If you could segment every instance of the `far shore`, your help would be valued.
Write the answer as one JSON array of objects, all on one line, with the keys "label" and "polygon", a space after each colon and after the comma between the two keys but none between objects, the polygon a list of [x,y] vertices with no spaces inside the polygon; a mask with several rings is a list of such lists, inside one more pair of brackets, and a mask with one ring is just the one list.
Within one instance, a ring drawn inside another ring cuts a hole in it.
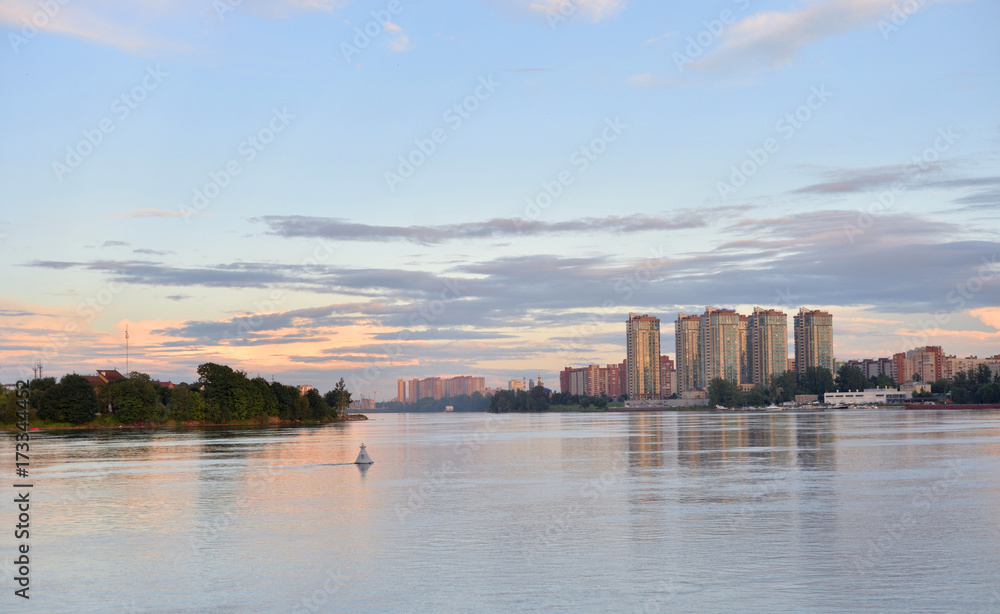
[{"label": "far shore", "polygon": [[[30,432],[93,430],[142,429],[196,429],[210,427],[280,427],[303,426],[316,426],[368,420],[367,416],[363,414],[345,414],[344,419],[335,421],[304,421],[282,420],[274,416],[266,422],[252,420],[224,423],[211,423],[196,421],[177,422],[173,420],[162,423],[139,423],[124,425],[117,425],[94,423],[90,423],[78,425],[51,425],[41,424],[37,426],[29,426]],[[4,425],[0,430],[11,431],[19,430],[16,425]]]}]

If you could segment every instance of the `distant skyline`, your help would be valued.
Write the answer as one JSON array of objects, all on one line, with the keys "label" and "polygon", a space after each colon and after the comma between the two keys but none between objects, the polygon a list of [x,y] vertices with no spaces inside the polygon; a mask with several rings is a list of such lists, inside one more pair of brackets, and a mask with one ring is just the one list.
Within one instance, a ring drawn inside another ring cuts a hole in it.
[{"label": "distant skyline", "polygon": [[[750,313],[756,305],[792,313],[802,306],[834,313],[835,355],[840,360],[881,357],[929,344],[961,356],[1000,354],[1000,38],[1000,5],[986,0],[922,2],[905,14],[898,0],[722,1],[677,5],[605,0],[483,0],[437,3],[335,0],[109,0],[98,4],[9,0],[0,5],[0,125],[7,143],[0,151],[0,382],[24,378],[39,355],[48,374],[124,367],[125,326],[130,332],[130,367],[164,380],[194,380],[196,365],[211,360],[288,383],[331,389],[340,376],[388,399],[400,378],[477,374],[492,387],[542,371],[548,381],[566,365],[618,364],[624,355],[627,313],[651,314],[670,324],[678,312],[701,313],[707,305]],[[673,326],[661,331],[662,354],[674,356]]]}]

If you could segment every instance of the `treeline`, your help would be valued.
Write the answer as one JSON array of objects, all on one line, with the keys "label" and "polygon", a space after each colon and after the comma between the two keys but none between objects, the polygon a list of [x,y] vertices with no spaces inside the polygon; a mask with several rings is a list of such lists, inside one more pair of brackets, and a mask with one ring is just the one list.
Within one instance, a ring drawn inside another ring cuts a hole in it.
[{"label": "treeline", "polygon": [[[609,403],[612,399],[606,396],[598,396],[576,395],[560,392],[551,394],[549,401],[550,405],[559,406],[568,406],[577,405],[584,409],[606,409]],[[623,395],[617,400],[624,401],[626,397]]]},{"label": "treeline", "polygon": [[495,392],[490,398],[488,411],[494,413],[531,412],[549,411],[549,400],[548,393],[544,387],[537,386],[529,391],[520,390],[514,391],[503,390]]},{"label": "treeline", "polygon": [[380,403],[376,411],[405,413],[414,412],[443,412],[447,406],[452,406],[455,412],[484,412],[488,410],[490,400],[477,391],[469,395],[462,395],[438,399],[430,398],[423,398],[414,403],[404,404],[394,401]]},{"label": "treeline", "polygon": [[[844,392],[874,388],[899,388],[894,379],[886,375],[871,378],[867,378],[862,370],[852,365],[842,365],[835,376],[827,369],[820,367],[810,367],[801,375],[792,371],[773,377],[769,386],[757,386],[745,393],[735,383],[719,378],[713,379],[708,386],[709,404],[730,407],[752,406],[757,407],[793,401],[796,395],[818,395],[821,400],[826,392]],[[947,397],[955,404],[1000,403],[1000,377],[994,376],[987,365],[979,365],[977,369],[959,373],[950,381],[944,378],[931,383],[931,392],[914,394],[914,398]],[[914,381],[922,381],[916,375]]]},{"label": "treeline", "polygon": [[758,385],[746,393],[734,382],[717,377],[709,382],[708,389],[709,404],[713,406],[719,405],[729,407],[755,406],[759,407],[793,401],[796,395],[820,395],[837,390],[834,378],[830,370],[823,367],[810,367],[800,374],[790,370],[772,378],[769,386]]},{"label": "treeline", "polygon": [[[52,377],[30,381],[29,403],[34,418],[54,423],[84,424],[97,421],[103,424],[157,424],[194,422],[212,424],[282,421],[336,421],[344,419],[344,413],[352,400],[342,378],[334,389],[323,395],[313,389],[302,395],[297,387],[268,381],[260,377],[249,378],[245,372],[214,363],[204,363],[197,368],[199,380],[192,384],[180,384],[172,388],[161,386],[144,373],[133,372],[127,377],[104,384],[97,391],[85,377],[75,374],[64,375],[58,382]],[[7,393],[3,405],[2,419],[6,425],[16,422],[16,405],[12,394]]]},{"label": "treeline", "polygon": [[[980,364],[977,369],[956,373],[952,380],[940,379],[931,383],[931,391],[930,396],[941,395],[948,395],[951,401],[956,404],[995,404],[1000,403],[1000,373],[994,376],[988,366]],[[929,395],[914,395],[918,397]]]}]

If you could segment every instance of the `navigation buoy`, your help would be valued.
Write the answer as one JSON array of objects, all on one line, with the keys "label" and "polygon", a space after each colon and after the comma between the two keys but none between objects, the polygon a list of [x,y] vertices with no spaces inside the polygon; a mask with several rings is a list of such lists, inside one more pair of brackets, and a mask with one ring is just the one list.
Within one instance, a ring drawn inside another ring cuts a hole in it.
[{"label": "navigation buoy", "polygon": [[367,452],[365,444],[362,443],[360,447],[360,451],[356,460],[354,464],[363,465],[369,465],[375,463],[370,457]]}]

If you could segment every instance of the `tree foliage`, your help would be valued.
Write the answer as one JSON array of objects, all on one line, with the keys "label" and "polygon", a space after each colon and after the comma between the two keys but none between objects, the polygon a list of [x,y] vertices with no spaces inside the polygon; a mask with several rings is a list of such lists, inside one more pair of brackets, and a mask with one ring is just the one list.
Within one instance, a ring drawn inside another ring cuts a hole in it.
[{"label": "tree foliage", "polygon": [[713,406],[736,407],[743,406],[744,402],[742,390],[735,382],[721,378],[714,378],[709,383],[708,390],[709,404]]},{"label": "tree foliage", "polygon": [[[491,397],[488,411],[495,413],[519,413],[549,411],[549,405],[548,394],[543,387],[536,386],[530,393],[524,390],[508,391],[498,391]],[[608,401],[604,400],[605,407]]]},{"label": "tree foliage", "polygon": [[869,385],[869,381],[862,370],[855,366],[844,364],[839,369],[836,376],[836,383],[837,389],[841,392],[858,391],[862,391]]},{"label": "tree foliage", "polygon": [[92,421],[96,416],[99,409],[98,398],[90,382],[82,376],[75,374],[66,374],[58,383],[45,389],[39,400],[40,404],[37,416],[42,419],[75,424],[81,424]]},{"label": "tree foliage", "polygon": [[146,374],[138,372],[132,372],[128,377],[109,382],[101,387],[99,397],[102,408],[109,410],[113,413],[117,421],[123,424],[132,424],[138,422],[149,422],[153,420],[158,404],[156,389],[150,377]]}]

